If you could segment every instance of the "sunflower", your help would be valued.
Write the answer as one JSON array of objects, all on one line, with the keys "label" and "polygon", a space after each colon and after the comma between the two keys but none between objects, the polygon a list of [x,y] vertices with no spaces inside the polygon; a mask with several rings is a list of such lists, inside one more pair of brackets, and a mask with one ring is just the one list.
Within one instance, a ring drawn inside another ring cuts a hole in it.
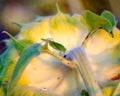
[{"label": "sunflower", "polygon": [[116,25],[114,17],[110,12],[106,11],[99,16],[89,11],[85,11],[82,15],[75,14],[71,16],[67,14],[64,14],[59,11],[56,15],[52,16],[44,17],[38,17],[35,21],[25,24],[15,23],[20,26],[20,31],[18,35],[14,37],[9,34],[10,33],[4,32],[12,39],[6,40],[7,44],[7,48],[5,52],[0,56],[0,64],[2,70],[0,72],[0,83],[1,81],[0,89],[0,93],[4,96],[47,96],[110,96],[114,96],[120,93],[119,83],[120,65],[120,32],[115,26]]}]

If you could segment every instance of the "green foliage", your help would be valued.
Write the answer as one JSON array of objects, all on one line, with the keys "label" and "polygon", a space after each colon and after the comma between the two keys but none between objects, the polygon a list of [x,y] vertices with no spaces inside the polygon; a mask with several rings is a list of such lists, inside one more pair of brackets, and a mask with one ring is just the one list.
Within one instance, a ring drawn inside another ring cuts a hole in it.
[{"label": "green foliage", "polygon": [[57,50],[64,52],[66,51],[66,48],[61,44],[50,40],[49,43],[51,47]]},{"label": "green foliage", "polygon": [[18,57],[18,55],[14,46],[14,43],[13,42],[11,43],[10,44],[4,53],[0,56],[2,67],[0,75],[0,81],[3,82],[8,81],[9,83],[9,79],[11,78],[11,75],[15,65],[15,63],[17,59],[16,57]]},{"label": "green foliage", "polygon": [[[26,48],[29,47],[32,43],[30,41],[24,40],[18,41],[12,36],[8,33],[7,34],[14,40],[11,40],[15,42],[10,42],[10,43],[7,47],[6,51],[0,56],[0,69],[1,67],[0,74],[0,83],[3,83],[7,81],[8,83],[12,75],[13,70],[19,57],[19,55],[23,53],[22,52],[26,46]],[[20,45],[22,44],[25,46]],[[18,54],[19,52],[20,54]]]},{"label": "green foliage", "polygon": [[103,11],[105,12],[102,12],[101,16],[110,22],[113,27],[116,25],[115,18],[112,13],[108,11]]},{"label": "green foliage", "polygon": [[42,40],[49,44],[53,49],[63,52],[66,52],[66,48],[61,44],[57,42],[53,41],[49,39],[40,39]]},{"label": "green foliage", "polygon": [[110,35],[111,36],[113,37],[113,35],[112,31],[114,24],[115,26],[114,22],[115,24],[114,17],[111,13],[110,15],[110,12],[103,12],[102,16],[97,15],[89,11],[85,11],[82,15],[80,19],[81,19],[81,23],[82,21],[87,27],[90,31],[91,32],[93,33],[94,32],[100,28],[102,28],[106,30]]},{"label": "green foliage", "polygon": [[0,74],[3,66],[1,59],[1,55],[0,58]]},{"label": "green foliage", "polygon": [[11,91],[15,86],[17,81],[21,75],[23,71],[27,65],[30,60],[34,57],[40,53],[39,50],[40,44],[35,44],[25,49],[21,55],[21,56],[18,61],[14,69],[11,80],[10,81],[9,87],[8,91],[9,89],[9,93],[10,95]]},{"label": "green foliage", "polygon": [[10,34],[7,32],[3,32],[5,33],[11,38],[14,43],[16,48],[18,49],[16,50],[20,53],[18,54],[21,54],[25,47],[24,45],[23,45],[18,41]]},{"label": "green foliage", "polygon": [[[44,53],[47,50],[48,46],[47,44],[54,49],[62,52],[66,52],[66,48],[61,44],[57,42],[53,41],[49,39],[41,39],[46,42],[47,47],[42,46],[40,44],[36,44],[36,40],[34,45],[31,40],[31,39],[35,39],[37,37],[35,33],[31,33],[35,31],[39,33],[39,27],[37,24],[37,29],[35,26],[35,29],[31,31],[31,29],[28,30],[28,28],[26,28],[25,33],[26,34],[23,40],[20,41],[7,32],[3,32],[5,33],[11,38],[10,43],[7,49],[0,57],[0,84],[1,82],[0,89],[0,95],[5,93],[9,96],[14,96],[21,95],[21,93],[27,90],[28,87],[29,91],[31,88],[29,89],[28,86],[23,86],[26,90],[21,89],[22,87],[20,86],[16,86],[16,84],[23,72],[23,71],[25,68],[29,63],[31,59],[40,54],[40,51],[43,52],[39,49],[43,47],[44,50],[43,51]],[[101,15],[101,16],[95,14],[89,11],[85,11],[80,18],[77,18],[76,20],[67,15],[61,13],[58,8],[59,13],[51,18],[50,19],[49,25],[52,30],[53,34],[57,32],[62,32],[61,30],[65,29],[64,30],[63,34],[66,36],[64,33],[65,32],[72,32],[76,30],[80,24],[87,26],[88,30],[89,28],[90,33],[93,33],[100,28],[102,28],[105,30],[113,37],[113,35],[112,30],[116,23],[115,24],[115,19],[113,15],[108,11],[104,11]],[[87,74],[90,73],[89,67],[87,68],[86,69],[87,63],[88,65],[85,55],[84,57],[84,53],[79,53],[75,51],[76,52],[75,55],[79,64],[77,67],[79,68],[80,74],[84,74],[81,76],[85,76],[86,74],[86,79],[85,77],[84,81],[88,82],[87,85],[91,84],[91,86],[95,87],[98,89],[97,87],[99,87],[97,83],[95,86],[93,86],[95,83],[92,84],[91,82],[93,78],[91,79],[92,74]],[[119,51],[120,47],[119,45],[112,53],[114,58],[117,58],[118,63],[120,63]],[[63,64],[69,64],[69,66],[71,66],[70,64],[74,64],[73,62],[69,61],[65,61],[64,58],[63,58],[58,55],[52,53],[52,55],[63,62]],[[41,93],[33,92],[32,95],[35,94],[35,96],[42,96],[48,94],[47,92],[42,92],[38,91]],[[81,95],[82,96],[89,96],[88,93],[90,93],[89,89],[86,90],[82,90]],[[37,20],[39,21],[43,20],[49,17],[37,17],[36,22]],[[107,91],[108,92],[104,94],[111,94],[112,90],[111,88],[109,92],[108,89],[104,89],[103,92],[103,93]],[[20,23],[14,23],[16,24],[20,27],[24,26]],[[20,90],[15,91],[16,89],[14,90],[15,87],[21,87],[20,89]],[[49,50],[47,54],[51,54]],[[33,34],[35,38],[32,38],[32,36]],[[28,96],[29,92],[25,94],[28,94],[25,96]],[[33,26],[34,25],[30,25],[30,28]],[[37,36],[40,38],[43,36],[40,34],[41,37]],[[29,33],[31,36],[28,36]],[[80,67],[83,66],[84,66],[84,68]],[[46,47],[46,50],[44,48]],[[8,92],[8,93],[5,92],[9,91]],[[94,90],[93,93],[94,95]],[[67,25],[67,29],[66,27]]]}]

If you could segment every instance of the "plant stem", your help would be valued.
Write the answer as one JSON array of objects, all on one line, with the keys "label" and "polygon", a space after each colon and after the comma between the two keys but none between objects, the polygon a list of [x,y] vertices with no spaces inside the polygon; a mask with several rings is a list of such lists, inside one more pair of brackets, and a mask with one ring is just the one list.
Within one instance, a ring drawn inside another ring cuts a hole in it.
[{"label": "plant stem", "polygon": [[82,46],[84,49],[86,46],[88,41],[93,34],[92,32],[89,32],[82,43],[81,47]]},{"label": "plant stem", "polygon": [[77,67],[75,66],[78,65],[74,62],[68,60],[56,54],[48,49],[40,51],[43,52],[44,52],[49,54],[55,57],[56,58],[65,65],[68,66],[68,67],[73,69]]},{"label": "plant stem", "polygon": [[76,59],[78,63],[77,66],[78,69],[83,79],[83,81],[84,81],[88,92],[90,96],[103,96],[99,86],[96,81],[93,75],[89,62],[85,52],[84,51],[81,47],[80,47],[73,49],[71,52],[71,53],[74,57],[74,59]]},{"label": "plant stem", "polygon": [[[79,71],[81,76],[82,76],[84,82],[86,86],[88,92],[90,96],[103,96],[99,86],[96,81],[93,75],[92,71],[90,67],[89,61],[87,57],[85,52],[81,47],[75,48],[74,49],[70,51],[68,55],[71,57],[69,58],[76,59],[77,61],[77,63],[75,63],[71,61],[64,59],[66,58],[61,57],[48,49],[48,45],[46,43],[45,45],[41,47],[40,51],[46,53],[47,53],[53,56],[63,63],[64,65],[68,66],[68,67],[73,69],[74,67],[74,69],[78,68]],[[92,34],[90,33],[89,32],[88,37],[83,45],[86,44],[89,38]]]},{"label": "plant stem", "polygon": [[49,54],[55,57],[56,58],[65,65],[68,66],[68,67],[73,69],[76,68],[76,63],[70,61],[56,54],[50,50],[49,50],[48,46],[49,40],[47,39],[48,40],[44,39],[46,40],[42,39],[43,40],[45,41],[45,44],[41,46],[39,50],[40,50],[40,52],[48,53]]}]

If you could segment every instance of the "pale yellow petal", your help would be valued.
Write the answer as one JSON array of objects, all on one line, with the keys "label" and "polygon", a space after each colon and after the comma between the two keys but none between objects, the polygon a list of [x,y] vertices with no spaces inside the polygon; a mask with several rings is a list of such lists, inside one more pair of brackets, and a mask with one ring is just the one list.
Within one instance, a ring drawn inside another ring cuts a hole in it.
[{"label": "pale yellow petal", "polygon": [[93,35],[88,42],[87,47],[86,45],[86,49],[85,47],[87,53],[93,55],[98,54],[107,49],[107,48],[111,48],[115,46],[119,43],[120,43],[120,30],[116,28],[113,29],[114,38],[111,38],[110,36],[105,30],[101,29],[94,33]]}]

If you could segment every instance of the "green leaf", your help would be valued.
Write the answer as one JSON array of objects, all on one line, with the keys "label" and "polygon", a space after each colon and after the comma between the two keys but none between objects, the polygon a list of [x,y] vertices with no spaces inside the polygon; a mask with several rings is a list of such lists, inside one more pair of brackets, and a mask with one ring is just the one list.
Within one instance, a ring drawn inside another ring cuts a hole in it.
[{"label": "green leaf", "polygon": [[15,46],[16,47],[18,52],[20,53],[18,54],[21,54],[25,47],[24,45],[23,45],[18,41],[10,34],[9,33],[4,31],[3,33],[7,34],[12,40],[14,42]]},{"label": "green leaf", "polygon": [[109,11],[105,11],[103,12],[102,12],[101,16],[110,22],[113,27],[116,25],[114,24],[116,24],[114,15],[110,12]]},{"label": "green leaf", "polygon": [[60,51],[65,52],[66,50],[66,49],[62,44],[49,40],[49,45],[53,48]]},{"label": "green leaf", "polygon": [[26,25],[23,23],[18,22],[14,22],[12,23],[16,25],[20,28],[21,28]]},{"label": "green leaf", "polygon": [[0,58],[0,74],[3,67],[3,65],[1,59],[1,55]]},{"label": "green leaf", "polygon": [[18,53],[17,52],[15,47],[14,46],[13,42],[11,42],[5,51],[0,57],[2,65],[2,69],[0,75],[0,83],[2,81],[3,82],[8,81],[9,83],[9,80],[11,77],[13,70],[14,67],[16,62],[19,57]]},{"label": "green leaf", "polygon": [[39,55],[40,51],[39,50],[40,44],[35,44],[25,49],[21,55],[21,56],[18,61],[15,67],[13,72],[12,77],[9,84],[8,91],[9,96],[10,96],[12,89],[15,87],[16,83],[20,77],[23,71],[31,59],[36,56]]},{"label": "green leaf", "polygon": [[26,48],[32,45],[34,43],[29,40],[23,39],[24,40],[20,40],[19,43],[25,46]]},{"label": "green leaf", "polygon": [[86,11],[82,14],[81,18],[81,22],[86,25],[86,26],[90,31],[91,32],[93,33],[94,32],[100,28],[106,29],[105,30],[113,37],[112,29],[113,29],[112,25],[107,19],[102,17],[95,14],[90,11]]}]

